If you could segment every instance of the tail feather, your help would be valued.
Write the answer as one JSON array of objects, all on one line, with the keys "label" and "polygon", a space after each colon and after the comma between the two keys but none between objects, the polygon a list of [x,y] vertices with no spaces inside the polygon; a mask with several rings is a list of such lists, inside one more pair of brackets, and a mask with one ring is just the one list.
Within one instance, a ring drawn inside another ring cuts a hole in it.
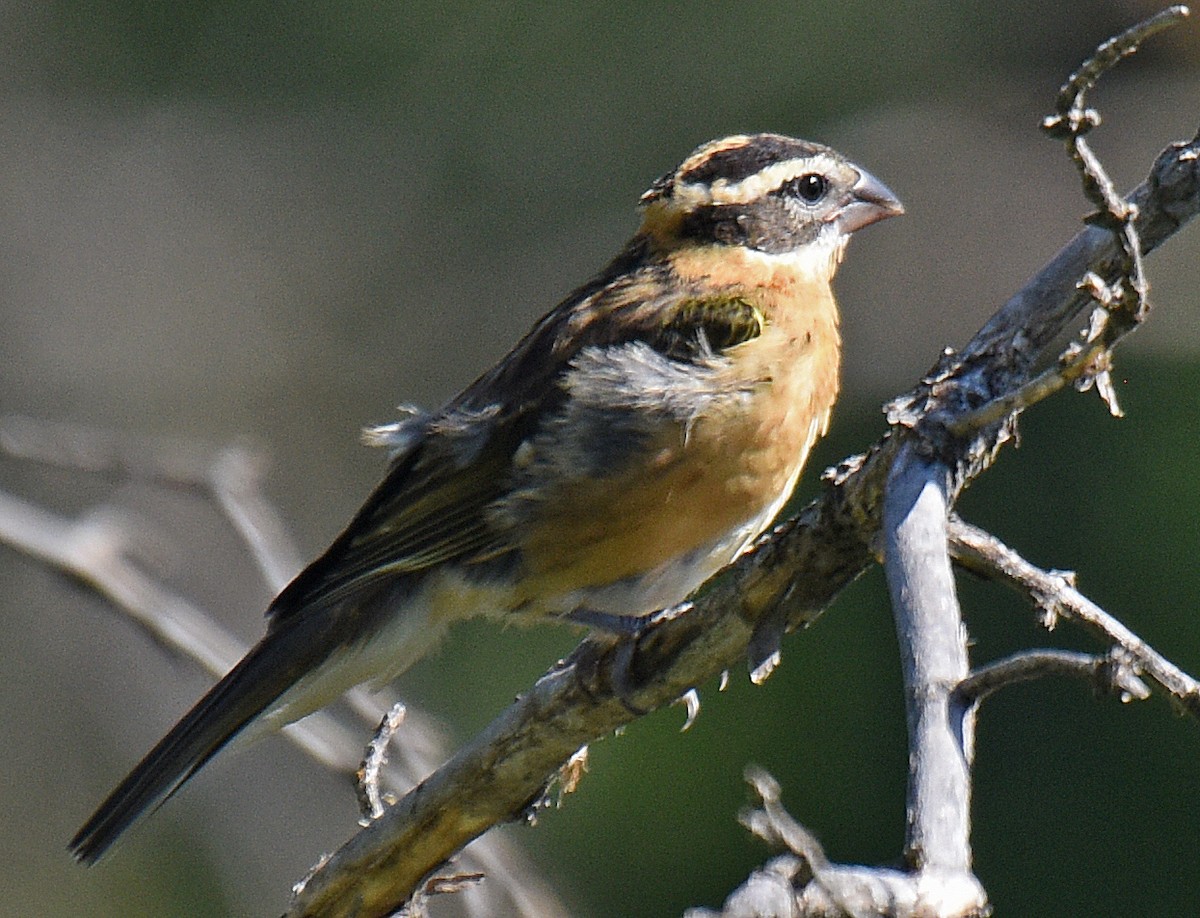
[{"label": "tail feather", "polygon": [[286,627],[272,630],[171,729],[107,798],[68,845],[76,860],[89,864],[97,861],[130,826],[157,808],[260,714],[272,706],[306,674],[310,674],[330,653],[329,644],[311,633],[304,618],[295,618]]}]

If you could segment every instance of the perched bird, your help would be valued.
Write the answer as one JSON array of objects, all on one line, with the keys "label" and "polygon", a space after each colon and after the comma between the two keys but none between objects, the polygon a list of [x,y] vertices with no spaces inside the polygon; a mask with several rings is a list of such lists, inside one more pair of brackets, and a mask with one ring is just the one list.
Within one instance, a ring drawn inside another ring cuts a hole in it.
[{"label": "perched bird", "polygon": [[230,741],[274,729],[312,712],[360,682],[385,683],[424,655],[454,622],[476,616],[528,621],[560,618],[619,633],[643,616],[681,600],[746,548],[788,500],[813,443],[825,432],[839,386],[839,319],[831,283],[851,233],[904,210],[883,183],[825,146],[773,134],[756,134],[707,142],[641,196],[642,226],[610,264],[536,323],[510,353],[444,406],[368,432],[393,453],[389,472],[342,534],[271,603],[265,637],[143,758],[69,844],[77,859],[94,863],[136,819],[163,802]]}]

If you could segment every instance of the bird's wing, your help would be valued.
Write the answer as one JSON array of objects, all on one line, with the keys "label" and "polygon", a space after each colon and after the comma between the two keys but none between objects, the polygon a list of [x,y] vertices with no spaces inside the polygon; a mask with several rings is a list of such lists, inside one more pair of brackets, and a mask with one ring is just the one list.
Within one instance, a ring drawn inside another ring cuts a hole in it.
[{"label": "bird's wing", "polygon": [[514,452],[554,415],[569,394],[562,384],[579,352],[615,351],[639,342],[676,364],[711,361],[713,355],[759,334],[763,320],[757,309],[736,295],[690,296],[676,285],[655,283],[643,276],[625,274],[604,285],[582,288],[538,323],[510,354],[443,409],[423,420],[422,432],[406,431],[409,447],[397,456],[388,474],[339,538],[277,597],[268,611],[273,627],[302,609],[332,604],[388,577],[418,573],[448,560],[467,565],[500,559],[518,550],[518,541],[505,517],[487,511],[504,498],[512,480]]},{"label": "bird's wing", "polygon": [[445,561],[495,557],[511,549],[503,532],[490,525],[484,509],[500,495],[512,450],[502,446],[499,437],[491,437],[474,459],[464,464],[445,434],[426,432],[421,443],[399,458],[344,531],[321,557],[312,563],[281,592],[267,611],[273,627],[307,607],[328,606],[385,578],[419,572]]}]

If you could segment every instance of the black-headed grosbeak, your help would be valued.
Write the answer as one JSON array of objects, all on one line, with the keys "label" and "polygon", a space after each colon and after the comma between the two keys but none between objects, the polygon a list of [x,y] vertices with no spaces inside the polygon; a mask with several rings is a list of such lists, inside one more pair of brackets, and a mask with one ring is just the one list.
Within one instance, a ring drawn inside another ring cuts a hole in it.
[{"label": "black-headed grosbeak", "polygon": [[162,802],[231,740],[281,726],[314,711],[361,681],[386,682],[426,653],[454,621],[480,615],[517,621],[562,618],[617,632],[639,617],[678,602],[747,547],[768,525],[790,495],[813,443],[825,432],[839,386],[840,335],[831,282],[852,232],[903,211],[900,202],[880,181],[827,147],[774,134],[729,137],[703,145],[641,196],[642,226],[610,265],[541,319],[508,355],[443,407],[369,432],[393,453],[390,471],[343,533],[272,602],[266,635],[149,753],[76,835],[70,846],[78,859],[92,863],[143,813]]}]

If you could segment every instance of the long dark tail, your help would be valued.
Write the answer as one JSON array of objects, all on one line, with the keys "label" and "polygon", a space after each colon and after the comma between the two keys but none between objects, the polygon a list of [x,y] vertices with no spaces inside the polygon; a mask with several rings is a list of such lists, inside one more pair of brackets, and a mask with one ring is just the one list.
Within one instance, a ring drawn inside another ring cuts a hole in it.
[{"label": "long dark tail", "polygon": [[76,859],[88,864],[96,862],[130,826],[164,802],[262,712],[271,706],[302,677],[313,672],[332,651],[329,642],[314,632],[312,618],[298,617],[271,631],[227,675],[194,706],[113,791],[71,841],[69,847]]}]

